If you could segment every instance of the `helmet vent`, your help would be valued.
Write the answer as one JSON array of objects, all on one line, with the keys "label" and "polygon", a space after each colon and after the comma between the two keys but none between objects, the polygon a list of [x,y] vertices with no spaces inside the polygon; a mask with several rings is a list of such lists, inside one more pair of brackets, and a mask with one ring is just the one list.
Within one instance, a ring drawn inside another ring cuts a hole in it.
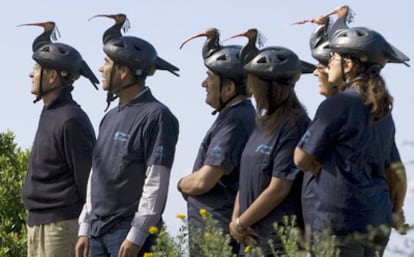
[{"label": "helmet vent", "polygon": [[218,57],[217,60],[224,61],[227,59],[226,56],[227,55],[222,55]]},{"label": "helmet vent", "polygon": [[50,52],[50,46],[48,45],[46,46],[45,46],[39,51],[46,52]]},{"label": "helmet vent", "polygon": [[67,54],[67,51],[66,50],[62,48],[58,48],[59,52],[63,55]]},{"label": "helmet vent", "polygon": [[358,37],[359,36],[363,36],[367,34],[363,31],[358,30],[356,32]]},{"label": "helmet vent", "polygon": [[283,55],[279,55],[278,58],[280,62],[285,62],[288,58],[287,57]]},{"label": "helmet vent", "polygon": [[125,47],[124,43],[122,42],[117,42],[113,44],[118,47],[123,47],[121,48]]},{"label": "helmet vent", "polygon": [[265,56],[261,57],[257,62],[258,63],[268,63],[267,57]]}]

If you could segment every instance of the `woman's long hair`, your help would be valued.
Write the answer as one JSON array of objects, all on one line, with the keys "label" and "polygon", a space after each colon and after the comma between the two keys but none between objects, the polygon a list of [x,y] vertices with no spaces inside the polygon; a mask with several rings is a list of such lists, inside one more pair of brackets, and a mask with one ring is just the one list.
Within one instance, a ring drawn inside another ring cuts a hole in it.
[{"label": "woman's long hair", "polygon": [[281,83],[276,81],[263,80],[256,76],[249,74],[247,80],[247,87],[250,93],[254,95],[256,103],[257,117],[257,123],[264,126],[264,132],[265,136],[269,136],[287,119],[292,119],[295,123],[300,115],[306,112],[301,103],[300,103],[294,90],[294,85]]},{"label": "woman's long hair", "polygon": [[380,73],[382,66],[375,64],[364,64],[359,61],[352,58],[352,60],[355,64],[355,65],[351,72],[346,75],[347,86],[351,86],[355,87],[357,91],[362,97],[366,106],[368,106],[370,110],[369,120],[370,124],[374,123],[382,119],[388,115],[391,111],[393,106],[393,97],[389,93],[384,80]]}]

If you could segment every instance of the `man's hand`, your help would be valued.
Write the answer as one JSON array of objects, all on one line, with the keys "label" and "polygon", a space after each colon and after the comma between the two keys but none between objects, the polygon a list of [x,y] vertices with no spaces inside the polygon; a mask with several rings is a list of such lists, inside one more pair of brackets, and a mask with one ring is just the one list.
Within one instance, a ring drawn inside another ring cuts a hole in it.
[{"label": "man's hand", "polygon": [[181,193],[184,200],[187,201],[188,195],[181,190],[180,183],[182,179],[182,177],[177,183],[177,190]]},{"label": "man's hand", "polygon": [[78,257],[88,257],[89,249],[89,244],[88,246],[89,240],[87,236],[80,236],[76,244],[75,249],[75,256]]},{"label": "man's hand", "polygon": [[402,235],[406,235],[409,229],[409,225],[404,222],[406,222],[404,212],[402,209],[398,212],[397,213],[393,213],[393,226],[397,231],[398,233]]},{"label": "man's hand", "polygon": [[134,257],[138,256],[139,251],[141,247],[132,242],[128,240],[124,240],[122,244],[121,245],[118,255],[118,257]]}]

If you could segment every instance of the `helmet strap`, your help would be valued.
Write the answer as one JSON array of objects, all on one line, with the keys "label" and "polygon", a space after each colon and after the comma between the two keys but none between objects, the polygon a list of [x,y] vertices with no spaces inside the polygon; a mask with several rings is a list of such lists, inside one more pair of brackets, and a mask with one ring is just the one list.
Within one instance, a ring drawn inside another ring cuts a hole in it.
[{"label": "helmet strap", "polygon": [[341,68],[342,78],[343,82],[346,82],[345,71],[344,73],[345,58],[341,56]]},{"label": "helmet strap", "polygon": [[140,82],[138,81],[140,80],[135,80],[127,84],[116,90],[113,90],[112,81],[113,83],[112,79],[114,74],[114,69],[112,68],[110,76],[109,85],[108,84],[109,88],[107,95],[107,106],[105,110],[105,113],[109,107],[110,103],[117,98],[118,98],[118,96],[117,94],[123,90],[124,90]]},{"label": "helmet strap", "polygon": [[222,76],[220,74],[219,79],[220,79],[219,94],[219,107],[210,114],[214,115],[218,112],[219,112],[225,108],[228,104],[240,94],[238,89],[237,92],[227,100],[224,102],[222,101],[221,92],[222,94],[223,84],[223,80],[224,80]]},{"label": "helmet strap", "polygon": [[105,112],[107,111],[109,107],[111,102],[115,100],[117,97],[117,95],[113,92],[112,87],[113,89],[113,79],[115,71],[114,68],[115,63],[113,63],[113,66],[112,66],[110,75],[108,84],[108,88],[107,97],[106,99],[107,105],[104,111]]}]

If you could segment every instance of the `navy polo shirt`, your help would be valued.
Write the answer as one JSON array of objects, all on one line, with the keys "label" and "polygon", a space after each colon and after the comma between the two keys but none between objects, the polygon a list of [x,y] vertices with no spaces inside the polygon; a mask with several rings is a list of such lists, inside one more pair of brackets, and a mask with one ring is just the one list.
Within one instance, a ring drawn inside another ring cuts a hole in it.
[{"label": "navy polo shirt", "polygon": [[372,172],[370,175],[371,177],[385,181],[385,168],[391,165],[392,163],[401,161],[398,149],[397,149],[395,141],[395,125],[391,114],[379,121],[373,124],[371,132],[369,141],[369,145],[365,154],[365,159],[368,166],[367,170]]},{"label": "navy polo shirt", "polygon": [[208,192],[201,195],[188,197],[188,218],[191,225],[197,228],[203,228],[205,225],[198,211],[202,208],[205,209],[217,220],[218,224],[225,232],[229,231],[228,227],[231,217],[235,199],[238,189],[240,159],[244,146],[248,139],[255,125],[255,111],[251,101],[246,99],[234,105],[226,111],[221,112],[205,136],[200,146],[198,154],[193,169],[194,171],[199,170],[202,166],[207,165],[223,167],[225,172],[216,185]]},{"label": "navy polo shirt", "polygon": [[301,203],[302,205],[302,212],[304,224],[306,228],[310,228],[311,229],[313,225],[314,216],[314,212],[316,200],[314,191],[315,181],[315,176],[310,172],[305,172],[303,176],[302,191]]},{"label": "navy polo shirt", "polygon": [[176,144],[178,137],[178,121],[168,108],[155,99],[148,88],[141,95],[129,103],[115,107],[107,113],[101,122],[97,141],[93,155],[93,170],[91,182],[91,203],[92,207],[90,216],[91,236],[100,236],[115,225],[123,225],[129,228],[130,222],[138,208],[148,167],[152,165],[159,165],[171,168],[174,158]]},{"label": "navy polo shirt", "polygon": [[366,226],[370,224],[375,226],[381,224],[389,224],[388,212],[390,203],[388,193],[384,184],[378,184],[372,175],[373,171],[371,165],[364,161],[372,146],[378,147],[377,141],[373,141],[373,128],[368,125],[369,109],[364,104],[361,98],[353,87],[324,100],[318,108],[314,119],[298,145],[305,152],[315,157],[322,162],[322,168],[315,181],[314,191],[316,200],[315,209],[314,230],[319,231],[330,229],[334,234],[343,235],[355,232],[366,232]]},{"label": "navy polo shirt", "polygon": [[273,227],[273,223],[277,223],[282,222],[282,217],[296,215],[298,224],[302,226],[301,205],[301,187],[303,174],[295,165],[293,161],[293,153],[296,146],[309,124],[309,119],[304,112],[295,121],[290,117],[285,120],[271,135],[265,136],[262,127],[257,125],[243,151],[241,162],[239,194],[240,213],[244,212],[259,196],[269,185],[272,177],[294,181],[287,197],[266,216],[251,227],[256,231],[258,235],[257,241],[259,246],[265,254],[272,253],[267,240],[272,240],[275,247],[278,248],[282,247],[279,237]]}]

